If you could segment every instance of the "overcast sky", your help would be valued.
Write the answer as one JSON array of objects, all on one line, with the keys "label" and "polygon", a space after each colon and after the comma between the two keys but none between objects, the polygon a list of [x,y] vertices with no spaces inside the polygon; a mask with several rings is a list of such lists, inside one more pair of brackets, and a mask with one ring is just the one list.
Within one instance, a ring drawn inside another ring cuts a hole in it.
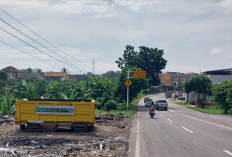
[{"label": "overcast sky", "polygon": [[[19,69],[31,67],[32,68],[39,68],[45,71],[60,71],[64,66],[70,73],[85,73],[92,70],[94,59],[94,65],[95,73],[102,73],[111,70],[119,70],[115,62],[122,55],[126,45],[133,45],[137,51],[139,46],[145,46],[164,50],[164,58],[168,60],[166,68],[162,71],[195,72],[200,72],[219,69],[232,68],[232,0],[1,0],[0,3],[0,23],[0,69],[11,65]],[[56,48],[31,32],[5,13],[7,12],[30,29],[51,43],[56,46]],[[23,34],[14,29],[20,30]]]}]

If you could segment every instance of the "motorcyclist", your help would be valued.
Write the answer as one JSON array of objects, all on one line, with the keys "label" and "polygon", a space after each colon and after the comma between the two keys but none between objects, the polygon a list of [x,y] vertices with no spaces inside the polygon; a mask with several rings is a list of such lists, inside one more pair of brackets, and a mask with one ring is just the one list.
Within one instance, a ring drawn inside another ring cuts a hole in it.
[{"label": "motorcyclist", "polygon": [[149,110],[149,114],[150,116],[152,110],[154,113],[155,110],[155,106],[153,101]]}]

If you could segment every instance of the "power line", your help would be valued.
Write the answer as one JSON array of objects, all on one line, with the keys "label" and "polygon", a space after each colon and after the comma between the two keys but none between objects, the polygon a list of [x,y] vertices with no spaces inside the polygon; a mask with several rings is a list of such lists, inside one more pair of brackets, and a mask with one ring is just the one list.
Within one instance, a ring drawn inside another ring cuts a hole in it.
[{"label": "power line", "polygon": [[76,61],[79,62],[86,67],[90,68],[91,70],[91,67],[87,65],[86,65],[80,61],[79,61],[73,57],[69,55],[60,49],[50,42],[48,41],[44,38],[32,30],[28,27],[18,20],[16,18],[6,11],[4,9],[0,8],[3,12],[12,18],[27,29],[35,35],[42,39],[46,42],[53,46],[55,48],[71,58]]},{"label": "power line", "polygon": [[50,57],[64,64],[68,65],[73,68],[72,66],[66,63],[61,60],[56,58],[51,55],[48,54],[34,46],[20,38],[13,34],[4,29],[5,28],[0,27],[1,30],[6,33],[10,35],[24,43],[31,47],[44,54],[45,54]]},{"label": "power line", "polygon": [[45,63],[53,66],[59,69],[61,68],[57,66],[53,64],[52,64],[49,62],[47,62],[38,57],[34,56],[31,54],[21,50],[5,42],[1,40],[0,41],[0,42],[4,43],[4,44],[17,50],[23,53],[33,57],[40,60],[41,61]]},{"label": "power line", "polygon": [[[36,40],[32,38],[26,34],[16,28],[2,19],[0,19],[0,20],[12,28],[18,32],[32,41],[37,44],[44,48],[54,52],[55,54],[56,52],[45,46]],[[83,68],[77,67],[85,71],[87,70],[82,69]],[[67,59],[66,58],[62,58],[65,59],[67,62]],[[70,64],[74,64],[72,65],[77,66],[73,63]],[[60,53],[59,55],[61,56]],[[70,61],[72,62],[71,59]],[[66,62],[65,64],[67,64]]]},{"label": "power line", "polygon": [[[1,60],[6,63],[9,63],[14,66],[14,63],[7,61],[6,59],[0,58],[0,60]],[[5,63],[4,65],[6,65]]]}]

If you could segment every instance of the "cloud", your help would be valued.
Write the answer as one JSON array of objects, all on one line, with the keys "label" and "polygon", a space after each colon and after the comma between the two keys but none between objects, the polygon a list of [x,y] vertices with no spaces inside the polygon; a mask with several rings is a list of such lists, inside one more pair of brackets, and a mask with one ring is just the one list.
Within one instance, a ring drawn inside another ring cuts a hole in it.
[{"label": "cloud", "polygon": [[91,14],[96,17],[109,17],[117,15],[113,4],[109,2],[101,0],[100,1],[88,0],[75,0],[61,1],[53,2],[38,0],[30,1],[32,0],[25,0],[21,1],[15,0],[1,0],[0,4],[4,6],[9,6],[13,7],[18,10],[25,10],[25,9],[29,12],[39,12],[44,13],[44,12],[52,14],[58,14],[56,13],[65,14]]},{"label": "cloud", "polygon": [[211,53],[215,55],[218,55],[224,53],[224,50],[221,48],[215,48],[211,50]]}]

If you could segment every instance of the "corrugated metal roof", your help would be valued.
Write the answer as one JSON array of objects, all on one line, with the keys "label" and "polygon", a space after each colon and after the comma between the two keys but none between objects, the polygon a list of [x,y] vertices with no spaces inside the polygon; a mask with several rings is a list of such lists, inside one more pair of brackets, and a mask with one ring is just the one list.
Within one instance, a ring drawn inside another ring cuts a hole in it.
[{"label": "corrugated metal roof", "polygon": [[228,69],[224,69],[216,70],[207,71],[203,72],[203,74],[208,75],[232,75],[232,68]]}]

